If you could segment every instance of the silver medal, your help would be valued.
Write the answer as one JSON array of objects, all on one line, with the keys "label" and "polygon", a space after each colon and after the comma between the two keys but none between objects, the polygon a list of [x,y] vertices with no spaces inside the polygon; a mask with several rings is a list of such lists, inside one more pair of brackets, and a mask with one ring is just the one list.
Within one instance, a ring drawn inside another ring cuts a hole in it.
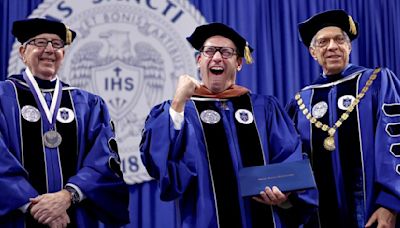
[{"label": "silver medal", "polygon": [[41,115],[40,114],[39,110],[33,106],[29,105],[25,105],[21,110],[22,117],[26,120],[30,122],[37,122],[40,118]]},{"label": "silver medal", "polygon": [[201,112],[200,117],[203,122],[209,124],[215,124],[219,122],[221,118],[218,112],[217,112],[213,110],[205,110]]},{"label": "silver medal", "polygon": [[318,119],[319,118],[323,117],[326,113],[328,109],[328,106],[326,102],[325,101],[321,101],[319,102],[312,107],[312,116]]},{"label": "silver medal", "polygon": [[54,148],[58,147],[61,143],[62,142],[62,138],[60,134],[56,131],[52,130],[48,131],[43,135],[43,141],[45,146],[49,148]]}]

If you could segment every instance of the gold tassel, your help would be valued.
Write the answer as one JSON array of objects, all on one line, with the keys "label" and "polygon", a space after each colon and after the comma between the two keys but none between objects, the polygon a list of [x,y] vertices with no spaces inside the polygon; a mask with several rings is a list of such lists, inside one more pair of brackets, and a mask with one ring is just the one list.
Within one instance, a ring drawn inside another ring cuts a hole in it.
[{"label": "gold tassel", "polygon": [[72,33],[66,25],[66,43],[67,45],[71,44],[72,40]]},{"label": "gold tassel", "polygon": [[348,16],[349,18],[350,31],[353,35],[357,35],[357,31],[356,26],[351,16],[350,15]]},{"label": "gold tassel", "polygon": [[253,60],[251,54],[250,49],[248,45],[248,42],[246,42],[244,53],[244,56],[247,64],[249,64],[253,63]]}]

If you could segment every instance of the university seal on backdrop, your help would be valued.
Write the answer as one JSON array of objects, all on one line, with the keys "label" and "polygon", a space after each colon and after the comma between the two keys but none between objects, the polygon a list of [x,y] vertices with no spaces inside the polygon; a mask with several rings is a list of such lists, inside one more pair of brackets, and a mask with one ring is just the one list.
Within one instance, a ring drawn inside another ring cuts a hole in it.
[{"label": "university seal on backdrop", "polygon": [[[151,179],[140,160],[139,147],[141,133],[146,117],[152,106],[166,99],[172,98],[179,75],[186,73],[196,75],[195,52],[188,43],[186,39],[198,25],[205,23],[204,19],[198,11],[186,0],[145,0],[141,1],[133,0],[45,0],[28,17],[44,17],[60,20],[77,32],[77,36],[71,46],[67,47],[64,62],[59,71],[60,78],[72,86],[84,89],[99,95],[106,101],[112,118],[115,123],[115,129],[125,180],[129,184],[139,183]],[[8,74],[20,73],[25,67],[19,59],[18,51],[19,43],[15,42],[10,56]],[[68,116],[64,115],[63,121],[68,121]]]}]

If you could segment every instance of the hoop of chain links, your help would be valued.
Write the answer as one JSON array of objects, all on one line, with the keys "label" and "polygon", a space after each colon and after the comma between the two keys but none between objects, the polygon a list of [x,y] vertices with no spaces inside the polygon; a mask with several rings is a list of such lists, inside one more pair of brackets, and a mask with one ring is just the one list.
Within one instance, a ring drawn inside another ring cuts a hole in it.
[{"label": "hoop of chain links", "polygon": [[324,141],[323,145],[326,150],[330,151],[334,151],[336,147],[334,139],[334,135],[339,127],[342,125],[345,120],[347,120],[350,114],[359,103],[366,93],[373,82],[377,78],[377,74],[381,71],[381,68],[376,68],[373,73],[369,78],[365,85],[355,99],[350,105],[347,109],[335,123],[332,127],[328,125],[321,122],[314,117],[305,106],[301,97],[300,93],[296,93],[295,98],[300,109],[305,116],[310,122],[312,124],[317,128],[319,128],[328,133],[328,137]]}]

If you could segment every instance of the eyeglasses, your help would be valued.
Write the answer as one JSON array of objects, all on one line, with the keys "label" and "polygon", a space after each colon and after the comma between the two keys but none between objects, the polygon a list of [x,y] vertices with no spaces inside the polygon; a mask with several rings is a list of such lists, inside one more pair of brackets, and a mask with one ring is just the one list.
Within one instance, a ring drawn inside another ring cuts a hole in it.
[{"label": "eyeglasses", "polygon": [[55,49],[59,49],[64,47],[65,45],[64,41],[62,40],[57,39],[49,40],[45,38],[35,38],[25,42],[28,44],[32,44],[38,47],[45,47],[49,44],[47,43],[51,43],[52,47]]},{"label": "eyeglasses", "polygon": [[211,58],[214,56],[217,51],[221,53],[222,58],[226,59],[230,58],[234,55],[236,55],[236,51],[232,48],[228,47],[219,47],[209,46],[205,46],[199,51],[205,56]]},{"label": "eyeglasses", "polygon": [[335,43],[339,45],[341,45],[347,42],[347,41],[346,37],[342,35],[340,35],[330,38],[321,38],[316,40],[314,44],[316,46],[322,48],[320,47],[324,47],[328,46],[331,40],[334,40]]}]

